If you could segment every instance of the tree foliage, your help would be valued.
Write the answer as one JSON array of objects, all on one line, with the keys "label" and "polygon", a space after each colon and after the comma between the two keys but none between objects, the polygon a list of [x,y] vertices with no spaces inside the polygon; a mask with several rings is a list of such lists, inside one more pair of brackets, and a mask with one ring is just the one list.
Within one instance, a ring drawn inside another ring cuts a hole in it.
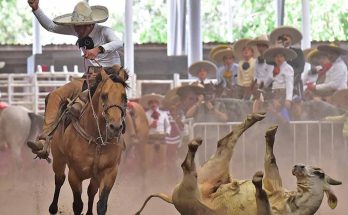
[{"label": "tree foliage", "polygon": [[[205,0],[201,2],[201,16],[202,36],[203,42],[231,42],[241,38],[251,38],[271,32],[275,26],[275,0]],[[346,5],[346,0],[329,0],[313,0],[310,1],[311,25],[311,35],[313,40],[322,41],[331,41],[335,40],[348,41],[348,9]],[[137,43],[166,43],[167,39],[167,0],[133,0],[134,27],[133,34],[134,41]],[[0,17],[0,43],[4,44],[21,43],[26,43],[30,42],[32,32],[31,15],[31,11],[18,9],[18,0],[0,0],[0,6],[1,10]],[[293,26],[301,30],[302,13],[301,10],[301,0],[285,0],[285,13],[284,24]],[[116,32],[124,32],[124,18],[122,13],[110,10],[110,15],[111,25]]]},{"label": "tree foliage", "polygon": [[0,0],[0,6],[1,10],[0,15],[0,44],[26,43],[30,40],[31,28],[32,27],[31,23],[31,19],[28,13],[26,13],[20,9],[17,5],[17,0]]}]

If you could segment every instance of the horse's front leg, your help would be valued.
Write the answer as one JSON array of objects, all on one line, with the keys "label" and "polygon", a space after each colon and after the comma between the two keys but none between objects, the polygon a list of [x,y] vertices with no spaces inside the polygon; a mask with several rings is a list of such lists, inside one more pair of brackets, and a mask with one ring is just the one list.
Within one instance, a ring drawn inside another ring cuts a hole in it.
[{"label": "horse's front leg", "polygon": [[55,148],[53,147],[52,153],[54,158],[53,161],[52,165],[54,173],[55,173],[55,188],[53,200],[49,208],[49,212],[52,214],[56,214],[58,211],[58,202],[60,191],[61,188],[64,183],[66,177],[65,174],[66,162],[62,155],[57,155],[56,152]]},{"label": "horse's front leg", "polygon": [[99,186],[98,180],[94,178],[93,177],[90,181],[90,185],[89,183],[87,194],[88,192],[88,210],[86,214],[87,215],[93,215],[93,206],[95,194],[97,193]]},{"label": "horse's front leg", "polygon": [[100,179],[99,192],[99,200],[97,203],[97,214],[100,215],[105,215],[107,210],[107,203],[109,195],[116,179],[117,174],[118,170],[118,165],[115,165],[114,167],[106,169],[102,172]]},{"label": "horse's front leg", "polygon": [[71,168],[69,171],[68,178],[73,194],[73,199],[74,197],[73,204],[73,210],[75,215],[81,215],[83,208],[83,203],[81,198],[82,188],[82,181],[78,176],[76,172]]}]

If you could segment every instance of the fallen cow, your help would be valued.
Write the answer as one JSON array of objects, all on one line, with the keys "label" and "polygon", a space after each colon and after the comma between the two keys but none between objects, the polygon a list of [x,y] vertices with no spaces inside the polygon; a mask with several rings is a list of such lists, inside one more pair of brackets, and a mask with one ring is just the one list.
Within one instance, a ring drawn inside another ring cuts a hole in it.
[{"label": "fallen cow", "polygon": [[325,193],[327,196],[329,205],[333,210],[337,204],[337,199],[329,185],[338,185],[342,184],[328,176],[319,168],[307,166],[301,164],[295,165],[292,171],[293,175],[297,178],[297,191],[288,191],[282,187],[282,182],[274,154],[273,150],[277,126],[270,127],[265,133],[266,150],[264,164],[264,172],[256,172],[252,180],[233,180],[230,175],[229,170],[229,164],[232,157],[233,151],[239,137],[250,127],[258,121],[262,120],[266,116],[263,114],[253,114],[248,116],[246,120],[237,126],[228,134],[223,138],[218,141],[217,150],[215,154],[197,171],[195,166],[194,157],[198,147],[203,141],[199,139],[195,139],[190,142],[187,156],[181,166],[184,174],[183,179],[174,189],[172,196],[168,196],[164,194],[153,194],[147,198],[142,207],[136,214],[140,214],[148,201],[153,197],[158,197],[174,205],[179,212],[183,215],[240,215],[244,214],[271,215],[312,215],[319,209]]}]

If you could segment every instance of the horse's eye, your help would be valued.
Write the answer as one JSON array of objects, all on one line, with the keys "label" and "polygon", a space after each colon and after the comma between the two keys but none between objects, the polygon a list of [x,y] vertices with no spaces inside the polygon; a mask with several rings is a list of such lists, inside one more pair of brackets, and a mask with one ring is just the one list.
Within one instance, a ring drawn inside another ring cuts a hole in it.
[{"label": "horse's eye", "polygon": [[104,101],[106,101],[108,98],[108,94],[106,93],[102,93],[101,95],[101,99]]}]

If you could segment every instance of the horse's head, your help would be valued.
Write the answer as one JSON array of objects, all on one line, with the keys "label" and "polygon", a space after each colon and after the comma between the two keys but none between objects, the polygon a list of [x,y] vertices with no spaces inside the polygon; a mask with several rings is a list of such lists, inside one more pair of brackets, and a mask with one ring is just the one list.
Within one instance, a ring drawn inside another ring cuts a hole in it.
[{"label": "horse's head", "polygon": [[[125,119],[127,103],[127,99],[126,88],[129,86],[125,83],[128,78],[127,71],[122,68],[118,72],[108,75],[103,69],[100,74],[101,82],[95,95],[98,99],[98,109],[97,114],[99,119],[100,125],[105,125],[105,135],[107,140],[119,137],[121,134],[125,132]],[[100,128],[103,129],[103,127]]]}]

